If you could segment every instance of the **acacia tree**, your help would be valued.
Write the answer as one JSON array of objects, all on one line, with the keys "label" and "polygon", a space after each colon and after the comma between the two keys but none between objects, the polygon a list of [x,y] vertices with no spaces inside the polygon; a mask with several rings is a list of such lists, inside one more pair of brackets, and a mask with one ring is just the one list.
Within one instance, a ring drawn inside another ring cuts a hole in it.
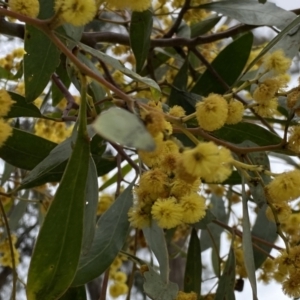
[{"label": "acacia tree", "polygon": [[[233,0],[224,1],[186,0],[97,1],[91,0],[8,0],[0,3],[0,31],[2,39],[20,38],[23,46],[0,58],[0,155],[4,166],[1,178],[1,202],[0,284],[16,299],[18,291],[26,290],[27,299],[86,299],[86,284],[93,299],[105,299],[107,290],[113,298],[123,295],[134,300],[144,294],[153,299],[234,299],[235,290],[241,291],[245,277],[250,281],[254,299],[258,298],[256,285],[258,280],[265,282],[275,280],[282,285],[283,292],[292,297],[300,297],[299,196],[300,171],[294,159],[300,152],[300,128],[298,124],[300,87],[287,88],[292,60],[297,54],[300,47],[299,10],[286,11],[267,1]],[[268,25],[277,35],[265,44],[254,45],[252,29]],[[281,158],[285,167],[282,172],[272,172],[269,158]],[[211,272],[206,261],[201,261],[202,252],[211,249]],[[27,256],[32,259],[25,279],[19,274],[24,273]],[[228,246],[220,242],[222,232],[228,233]],[[253,223],[249,219],[249,211],[256,216]]]}]

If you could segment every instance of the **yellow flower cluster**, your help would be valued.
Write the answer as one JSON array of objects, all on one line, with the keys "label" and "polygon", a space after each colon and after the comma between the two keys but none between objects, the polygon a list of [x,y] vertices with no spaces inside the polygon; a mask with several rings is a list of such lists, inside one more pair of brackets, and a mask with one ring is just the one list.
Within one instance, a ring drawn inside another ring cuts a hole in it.
[{"label": "yellow flower cluster", "polygon": [[8,71],[15,73],[21,68],[20,59],[22,59],[25,53],[24,49],[22,48],[17,48],[12,51],[12,52],[7,54],[5,57],[1,58],[0,59],[0,66]]},{"label": "yellow flower cluster", "polygon": [[70,136],[72,132],[73,127],[71,126],[67,127],[66,123],[61,122],[57,122],[50,120],[40,119],[35,123],[34,130],[35,128],[35,133],[36,135],[52,141],[58,143],[60,143]]},{"label": "yellow flower cluster", "polygon": [[226,124],[235,124],[241,121],[243,116],[244,111],[244,107],[242,103],[238,101],[232,99],[229,103],[220,95],[212,93],[201,101],[196,104],[196,117],[199,125],[205,130],[209,131],[213,131],[219,129]]},{"label": "yellow flower cluster", "polygon": [[275,259],[276,270],[274,273],[274,277],[277,281],[282,283],[282,288],[284,293],[291,297],[297,298],[300,297],[300,287],[299,283],[300,279],[300,246],[297,246],[290,248],[289,253],[285,252]]},{"label": "yellow flower cluster", "polygon": [[9,93],[4,89],[0,89],[0,147],[2,147],[6,141],[12,134],[13,133],[12,128],[9,123],[5,121],[2,117],[4,117],[7,115],[15,101],[13,101]]},{"label": "yellow flower cluster", "polygon": [[288,148],[298,154],[300,153],[300,126],[298,125],[296,126],[294,126],[290,127],[291,132],[290,136],[288,140]]},{"label": "yellow flower cluster", "polygon": [[40,8],[38,0],[9,0],[8,4],[9,4],[10,9],[15,12],[29,17],[35,18],[38,16],[39,12],[39,8]]},{"label": "yellow flower cluster", "polygon": [[56,12],[63,21],[71,24],[75,26],[82,26],[92,21],[96,13],[97,9],[96,5],[95,0],[56,0],[54,8]]},{"label": "yellow flower cluster", "polygon": [[291,59],[285,56],[285,54],[282,49],[281,51],[280,49],[268,54],[267,54],[265,58],[263,63],[264,67],[267,71],[272,71],[278,74],[282,74],[286,73],[289,69],[291,65]]},{"label": "yellow flower cluster", "polygon": [[[0,255],[1,253],[0,260],[0,265],[2,265],[4,267],[8,267],[12,268],[13,267],[12,262],[11,251],[8,238],[7,238],[1,242],[0,245]],[[15,264],[16,266],[19,264],[20,260],[20,256],[18,251],[15,247],[15,243],[17,242],[17,238],[15,235],[11,235],[11,238],[13,246],[13,252]]]},{"label": "yellow flower cluster", "polygon": [[114,298],[116,298],[122,295],[127,294],[128,290],[128,285],[126,284],[127,280],[127,274],[119,270],[122,265],[122,261],[125,259],[121,256],[117,256],[116,258],[110,267],[110,274],[109,272],[110,279],[114,282],[109,286],[109,291],[110,295]]}]

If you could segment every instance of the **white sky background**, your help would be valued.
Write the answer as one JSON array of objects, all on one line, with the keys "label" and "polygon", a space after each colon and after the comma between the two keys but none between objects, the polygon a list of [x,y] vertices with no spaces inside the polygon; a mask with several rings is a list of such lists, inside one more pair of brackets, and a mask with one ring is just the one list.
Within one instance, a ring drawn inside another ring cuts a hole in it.
[{"label": "white sky background", "polygon": [[[273,281],[266,285],[258,282],[258,298],[261,300],[269,299],[276,300],[284,300],[291,299],[283,294],[281,289],[281,285]],[[300,7],[300,0],[271,0],[268,2],[274,2],[279,6],[283,8],[288,10],[298,8]],[[235,292],[236,300],[252,300],[252,291],[248,280],[245,280],[245,283],[243,292]],[[5,52],[10,52],[11,49],[15,48],[15,44],[14,46],[13,43],[7,43],[5,46]],[[279,171],[283,172],[282,171],[282,164],[276,163],[277,164],[272,164],[273,168],[272,170],[276,172],[276,165],[279,170],[279,166],[281,166]],[[227,249],[223,249],[222,254],[227,254],[225,253],[229,251]],[[276,256],[279,252],[275,251],[270,254]],[[297,63],[299,70],[296,74],[300,74],[300,64]],[[1,39],[0,41],[0,46],[3,52],[3,40],[1,46]],[[4,57],[4,53],[0,53],[0,57]],[[208,259],[210,260],[210,256],[207,252],[204,256],[209,255]],[[116,299],[123,299],[123,297],[120,297]],[[203,261],[206,259],[202,256]],[[109,300],[113,298],[108,297]],[[298,79],[295,78],[294,82]],[[225,236],[224,239],[225,242]],[[275,170],[274,168],[275,165]]]}]

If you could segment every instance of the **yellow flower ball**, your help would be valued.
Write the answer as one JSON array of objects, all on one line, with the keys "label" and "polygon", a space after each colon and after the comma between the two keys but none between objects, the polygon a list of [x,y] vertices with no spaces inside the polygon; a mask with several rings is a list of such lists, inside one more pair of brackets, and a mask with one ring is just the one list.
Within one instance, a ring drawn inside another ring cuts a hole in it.
[{"label": "yellow flower ball", "polygon": [[220,95],[216,94],[211,94],[200,102],[196,104],[196,117],[199,125],[205,130],[209,131],[213,131],[218,129],[222,127],[225,123],[227,118],[228,112],[228,104],[226,100]]},{"label": "yellow flower ball", "polygon": [[158,224],[161,228],[169,229],[177,226],[182,223],[182,218],[183,210],[181,206],[177,202],[176,198],[172,197],[168,197],[170,198],[163,199],[159,198],[154,204],[152,207],[151,213],[154,220],[156,220]]},{"label": "yellow flower ball", "polygon": [[244,105],[239,101],[233,99],[229,102],[228,107],[228,113],[226,121],[226,124],[236,124],[242,121],[243,116],[244,112]]},{"label": "yellow flower ball", "polygon": [[55,11],[59,13],[61,18],[66,22],[71,24],[75,26],[82,26],[92,21],[97,11],[97,7],[94,0],[56,0],[54,7]]},{"label": "yellow flower ball", "polygon": [[32,18],[36,18],[38,16],[40,7],[39,2],[38,0],[9,0],[8,4],[9,4],[10,9],[15,12]]},{"label": "yellow flower ball", "polygon": [[266,55],[266,56],[263,63],[266,70],[272,70],[279,74],[282,74],[287,72],[290,67],[291,63],[291,59],[285,56],[285,54],[282,49],[281,51],[280,49]]},{"label": "yellow flower ball", "polygon": [[287,172],[279,175],[274,178],[266,187],[267,194],[269,195],[271,201],[274,202],[281,202],[294,200],[300,197],[300,185],[299,187],[300,179],[300,170],[292,170],[294,171]]}]

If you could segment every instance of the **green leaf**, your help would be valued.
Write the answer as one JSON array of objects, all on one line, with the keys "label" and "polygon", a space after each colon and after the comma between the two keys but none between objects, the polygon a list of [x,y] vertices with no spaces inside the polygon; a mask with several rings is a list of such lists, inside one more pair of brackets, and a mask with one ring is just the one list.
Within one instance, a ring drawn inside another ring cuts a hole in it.
[{"label": "green leaf", "polygon": [[9,93],[11,97],[15,102],[11,108],[11,109],[5,117],[6,118],[25,117],[34,117],[38,118],[42,116],[39,110],[34,104],[28,103],[26,101],[24,97],[16,93],[10,92]]},{"label": "green leaf", "polygon": [[281,142],[281,138],[277,135],[274,134],[262,127],[258,125],[251,123],[243,122],[233,125],[226,125],[222,127],[222,128],[218,130],[213,132],[212,135],[216,137],[234,144],[240,144],[245,141],[248,140],[260,146],[264,146],[273,145],[279,144]]},{"label": "green leaf", "polygon": [[190,240],[188,248],[186,266],[184,278],[184,293],[194,292],[198,294],[198,300],[201,293],[201,276],[202,272],[201,253],[200,241],[196,230],[193,228],[191,233]]},{"label": "green leaf", "polygon": [[245,181],[243,177],[242,188],[242,209],[243,213],[242,218],[242,225],[243,233],[242,244],[242,248],[244,256],[244,261],[245,267],[250,284],[251,284],[253,299],[257,299],[257,288],[255,272],[255,267],[253,249],[251,230],[251,226],[250,221],[248,207],[248,201],[246,193]]},{"label": "green leaf", "polygon": [[41,19],[47,19],[53,16],[55,12],[54,11],[54,0],[39,0],[40,6],[40,8],[38,18]]},{"label": "green leaf", "polygon": [[[259,211],[254,225],[252,229],[252,236],[258,237],[262,240],[267,242],[271,245],[275,242],[278,236],[277,233],[277,228],[275,223],[267,218],[266,213],[267,205],[265,204]],[[270,253],[272,249],[272,246],[269,246],[265,243],[260,243],[253,238],[253,242],[266,252],[259,251],[256,247],[253,247],[253,253],[254,257],[255,269],[260,268],[263,263],[268,257],[267,253]]]},{"label": "green leaf", "polygon": [[130,28],[129,30],[130,44],[136,60],[136,72],[139,73],[142,69],[149,52],[150,46],[150,42],[151,42],[150,38],[152,30],[153,21],[152,17],[152,13],[149,9],[144,11],[140,12],[133,11],[131,18]]},{"label": "green leaf", "polygon": [[86,133],[86,108],[85,99],[86,91],[84,85],[81,94],[83,103],[80,107],[80,114],[76,140],[72,154],[68,162],[64,175],[46,215],[38,236],[31,261],[28,274],[27,291],[28,300],[43,299],[56,299],[65,293],[71,284],[76,273],[79,261],[81,249],[83,233],[83,223],[85,203],[85,191],[88,174],[90,150],[89,147],[89,139]]},{"label": "green leaf", "polygon": [[91,247],[94,237],[96,225],[97,209],[99,195],[98,197],[98,181],[97,170],[94,161],[90,156],[89,163],[89,167],[86,187],[85,196],[85,202],[86,200],[85,207],[84,216],[83,237],[81,255],[85,255]]},{"label": "green leaf", "polygon": [[[248,60],[249,55],[252,49],[253,37],[252,33],[248,33],[243,35],[235,40],[224,49],[218,55],[211,64],[212,68],[216,71],[226,84],[231,87],[236,81],[242,72]],[[227,88],[222,85],[208,69],[206,70],[196,83],[191,92],[205,96],[212,92],[222,94],[227,91]]]},{"label": "green leaf", "polygon": [[78,46],[85,51],[89,53],[95,57],[103,61],[114,68],[114,69],[118,70],[129,77],[150,87],[160,92],[160,88],[158,84],[153,80],[149,78],[145,77],[143,77],[134,72],[129,69],[125,68],[118,60],[106,54],[92,48],[83,44],[84,43],[79,43]]},{"label": "green leaf", "polygon": [[205,4],[199,6],[199,8],[211,10],[222,14],[228,16],[241,22],[242,23],[252,25],[256,25],[275,26],[282,29],[293,20],[296,16],[293,12],[287,11],[279,7],[274,4],[269,2],[264,4],[256,3],[254,1],[244,0],[232,0],[230,1],[222,1]]},{"label": "green leaf", "polygon": [[193,24],[191,27],[191,38],[193,38],[197,36],[202,35],[206,33],[210,30],[220,21],[221,17],[217,16],[213,16],[215,17],[210,17],[198,23]]},{"label": "green leaf", "polygon": [[60,300],[87,300],[85,287],[83,284],[82,286],[76,287],[70,287],[63,296],[58,299]]},{"label": "green leaf", "polygon": [[19,129],[14,128],[12,136],[10,136],[3,146],[0,149],[0,157],[7,162],[16,167],[28,170],[32,169],[44,159],[49,153],[57,144],[50,141],[27,132]]},{"label": "green leaf", "polygon": [[124,146],[143,150],[147,151],[151,151],[155,149],[155,145],[154,141],[152,137],[140,120],[137,116],[125,110],[115,107],[113,107],[108,110],[104,112],[94,121],[93,126],[95,131],[103,137],[108,140],[112,142],[118,143]]},{"label": "green leaf", "polygon": [[49,81],[51,76],[59,64],[60,56],[60,52],[47,36],[42,32],[36,28],[30,25],[26,25],[25,37],[24,40],[25,46],[24,46],[26,53],[24,57],[24,71],[25,93],[25,97],[27,102],[32,102],[42,93]]},{"label": "green leaf", "polygon": [[226,262],[224,270],[221,277],[220,277],[216,293],[214,300],[226,300],[235,299],[234,293],[235,283],[235,254],[233,249],[231,246],[227,261]]},{"label": "green leaf", "polygon": [[158,226],[156,222],[153,219],[150,227],[146,227],[143,229],[143,233],[148,245],[154,254],[159,264],[160,271],[160,275],[161,279],[165,282],[168,282],[169,278],[169,260],[166,241],[165,238],[163,229]]},{"label": "green leaf", "polygon": [[152,299],[159,300],[174,300],[176,297],[178,292],[178,288],[177,284],[170,282],[166,282],[162,280],[161,276],[156,273],[151,267],[149,267],[149,271],[144,273],[145,281],[144,285],[143,285],[145,293]]},{"label": "green leaf", "polygon": [[[19,222],[20,220],[23,216],[25,214],[28,203],[29,202],[23,201],[19,201],[12,209],[8,216],[9,223],[9,227],[11,231],[16,231],[19,227]],[[29,196],[29,192],[26,191],[22,197],[24,198],[28,198]]]},{"label": "green leaf", "polygon": [[[201,250],[202,252],[212,247],[215,252],[215,246],[219,252],[220,247],[220,236],[224,229],[222,227],[210,222],[215,219],[227,224],[227,217],[224,202],[222,198],[217,196],[213,194],[211,197],[211,202],[212,208],[207,212],[208,216],[208,221],[206,218],[206,223],[204,224],[200,222],[195,224],[195,227],[198,228],[205,227],[202,225],[206,225],[206,229],[210,230],[210,235],[207,230],[202,230],[200,240],[201,242]],[[211,214],[208,212],[211,211]],[[213,243],[212,238],[214,241]]]},{"label": "green leaf", "polygon": [[81,257],[76,276],[71,286],[76,286],[84,284],[101,275],[111,264],[122,248],[126,240],[129,230],[128,211],[132,204],[132,188],[135,183],[131,183],[109,208],[100,218],[97,224],[93,242],[87,255]]}]

